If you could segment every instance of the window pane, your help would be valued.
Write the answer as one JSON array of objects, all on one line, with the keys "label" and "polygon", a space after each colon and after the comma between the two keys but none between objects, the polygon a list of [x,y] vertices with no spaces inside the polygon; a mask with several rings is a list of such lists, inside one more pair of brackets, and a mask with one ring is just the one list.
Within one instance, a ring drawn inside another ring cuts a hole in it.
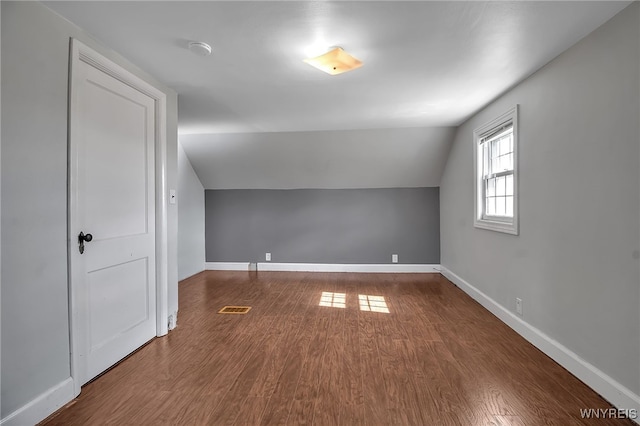
[{"label": "window pane", "polygon": [[504,155],[506,156],[502,156],[499,158],[500,162],[499,169],[495,172],[500,172],[504,171],[509,170],[509,161],[508,156]]},{"label": "window pane", "polygon": [[495,194],[495,178],[491,178],[486,181],[487,183],[486,192],[486,196],[494,196]]},{"label": "window pane", "polygon": [[511,217],[513,217],[513,198],[512,196],[508,196],[507,198],[506,196],[506,216]]},{"label": "window pane", "polygon": [[499,196],[504,196],[505,194],[505,182],[506,180],[504,176],[503,176],[496,178],[496,195]]},{"label": "window pane", "polygon": [[500,216],[505,216],[506,212],[505,197],[497,197],[496,200],[496,210],[495,215]]},{"label": "window pane", "polygon": [[499,148],[499,140],[493,140],[491,143],[491,156],[494,158],[499,156],[500,155]]},{"label": "window pane", "polygon": [[507,175],[506,178],[506,190],[505,194],[510,196],[514,194],[513,189],[513,175]]},{"label": "window pane", "polygon": [[511,137],[506,137],[500,140],[500,155],[503,155],[508,153],[511,151],[510,146],[510,141]]},{"label": "window pane", "polygon": [[500,164],[499,169],[494,172],[498,173],[499,172],[512,170],[513,168],[512,154],[507,154],[505,155],[500,157]]},{"label": "window pane", "polygon": [[490,215],[495,215],[495,198],[493,197],[491,197],[486,199],[486,214],[492,216]]},{"label": "window pane", "polygon": [[500,171],[500,159],[499,157],[497,158],[492,158],[491,161],[491,166],[490,173],[495,173],[499,171]]}]

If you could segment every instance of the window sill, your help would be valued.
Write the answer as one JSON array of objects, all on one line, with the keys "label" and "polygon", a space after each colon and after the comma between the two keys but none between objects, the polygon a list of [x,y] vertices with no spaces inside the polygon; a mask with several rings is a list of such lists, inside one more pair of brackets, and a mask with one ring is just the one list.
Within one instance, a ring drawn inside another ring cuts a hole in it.
[{"label": "window sill", "polygon": [[505,233],[513,235],[519,235],[518,226],[516,222],[510,222],[494,221],[486,219],[476,219],[474,222],[474,227],[482,229]]}]

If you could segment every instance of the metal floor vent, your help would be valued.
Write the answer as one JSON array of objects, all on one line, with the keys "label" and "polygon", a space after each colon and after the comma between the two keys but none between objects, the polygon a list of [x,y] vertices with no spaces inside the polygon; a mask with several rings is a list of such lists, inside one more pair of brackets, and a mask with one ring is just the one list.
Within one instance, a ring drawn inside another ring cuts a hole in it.
[{"label": "metal floor vent", "polygon": [[244,314],[248,313],[251,308],[252,307],[244,306],[225,306],[217,313],[222,314]]}]

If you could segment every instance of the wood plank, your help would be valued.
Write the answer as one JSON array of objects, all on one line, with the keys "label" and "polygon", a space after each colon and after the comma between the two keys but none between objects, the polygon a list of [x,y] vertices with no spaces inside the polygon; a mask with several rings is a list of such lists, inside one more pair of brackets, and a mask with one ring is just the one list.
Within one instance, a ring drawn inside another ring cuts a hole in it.
[{"label": "wood plank", "polygon": [[[363,274],[206,271],[179,283],[180,305],[178,327],[166,336],[155,339],[88,384],[77,399],[42,423],[48,425],[131,424],[142,425],[208,424],[223,425],[378,425],[401,424],[426,425],[634,425],[629,419],[580,420],[580,409],[611,408],[610,404],[438,274]],[[361,309],[357,295],[383,296],[390,313],[365,311]],[[322,292],[346,294],[345,307],[318,306]],[[223,305],[247,305],[253,308],[247,315],[220,315],[216,313]]]}]

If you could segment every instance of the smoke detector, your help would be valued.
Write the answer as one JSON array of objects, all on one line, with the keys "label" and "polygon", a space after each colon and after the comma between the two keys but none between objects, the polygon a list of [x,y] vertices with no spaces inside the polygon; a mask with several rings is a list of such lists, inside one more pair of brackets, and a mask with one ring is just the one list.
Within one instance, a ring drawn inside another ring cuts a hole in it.
[{"label": "smoke detector", "polygon": [[211,54],[212,50],[211,46],[208,44],[204,42],[192,41],[193,42],[189,42],[188,47],[190,51],[200,56],[207,56]]}]

